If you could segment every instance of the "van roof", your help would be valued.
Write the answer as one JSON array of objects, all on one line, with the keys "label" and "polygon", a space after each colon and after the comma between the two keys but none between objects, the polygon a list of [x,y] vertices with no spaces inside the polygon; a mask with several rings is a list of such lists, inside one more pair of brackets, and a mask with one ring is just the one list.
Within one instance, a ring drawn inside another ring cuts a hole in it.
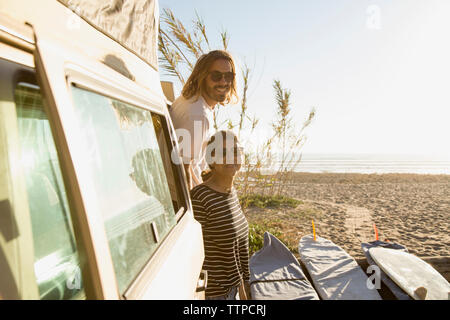
[{"label": "van roof", "polygon": [[[159,101],[161,111],[165,110],[168,102],[161,87],[157,61],[158,43],[159,11],[158,0],[105,1],[103,5],[101,0],[42,0],[38,1],[20,0],[13,1],[0,1],[0,35],[6,33],[20,41],[21,48],[32,52],[37,44],[44,39],[63,47],[68,53],[73,52],[83,56],[93,61],[100,62],[129,78],[152,95],[154,100]],[[74,60],[67,55],[67,63],[78,63],[78,60]]]},{"label": "van roof", "polygon": [[157,69],[157,50],[159,15],[158,0],[139,0],[117,1],[91,0],[57,0],[94,27],[140,57],[156,69]]}]

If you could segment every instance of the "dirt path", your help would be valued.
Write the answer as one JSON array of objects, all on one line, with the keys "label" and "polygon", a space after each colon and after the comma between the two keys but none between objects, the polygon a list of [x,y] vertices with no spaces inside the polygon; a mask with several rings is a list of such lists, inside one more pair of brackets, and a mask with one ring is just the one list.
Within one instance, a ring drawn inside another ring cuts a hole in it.
[{"label": "dirt path", "polygon": [[371,211],[363,207],[352,206],[348,205],[342,205],[346,211],[346,216],[345,225],[349,232],[354,236],[361,242],[366,242],[374,240],[373,221],[371,215]]},{"label": "dirt path", "polygon": [[[363,258],[363,253],[360,247],[361,243],[375,240],[375,236],[373,226],[374,222],[372,218],[374,213],[370,210],[366,208],[347,204],[328,201],[320,201],[308,199],[304,201],[322,211],[324,213],[316,220],[322,236],[331,240],[340,246],[355,258]],[[382,234],[380,234],[380,240],[382,240]]]},{"label": "dirt path", "polygon": [[365,242],[374,240],[375,236],[374,236],[372,215],[372,211],[368,210],[367,208],[325,201],[310,200],[306,200],[306,201],[315,205],[325,205],[332,208],[339,208],[345,210],[345,219],[344,226],[352,236],[352,237],[356,237],[359,242]]}]

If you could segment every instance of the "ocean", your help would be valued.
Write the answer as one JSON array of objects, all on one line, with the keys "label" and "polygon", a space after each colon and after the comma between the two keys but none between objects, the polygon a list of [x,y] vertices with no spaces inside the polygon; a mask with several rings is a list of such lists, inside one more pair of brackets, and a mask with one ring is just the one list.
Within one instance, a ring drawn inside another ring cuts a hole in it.
[{"label": "ocean", "polygon": [[[381,155],[359,154],[304,154],[300,163],[293,167],[293,171],[298,172],[325,173],[405,173],[430,174],[450,174],[450,157],[434,157],[423,155]],[[275,164],[271,169],[278,168]]]}]

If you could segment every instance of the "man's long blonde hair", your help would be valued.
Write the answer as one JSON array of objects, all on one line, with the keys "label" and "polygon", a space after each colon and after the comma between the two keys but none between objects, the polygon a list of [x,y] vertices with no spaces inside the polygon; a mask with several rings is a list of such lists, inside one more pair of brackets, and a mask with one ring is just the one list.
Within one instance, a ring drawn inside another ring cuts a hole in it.
[{"label": "man's long blonde hair", "polygon": [[[223,59],[227,60],[231,65],[233,73],[236,73],[236,68],[232,56],[227,52],[223,50],[215,50],[203,55],[198,59],[190,76],[184,86],[182,90],[182,94],[184,98],[189,99],[195,96],[197,98],[205,93],[205,81],[208,75],[208,71],[211,66],[216,60]],[[227,104],[231,102],[237,104],[238,98],[236,87],[236,79],[234,78],[231,84],[230,92],[228,94],[224,102],[220,102],[221,106]]]}]

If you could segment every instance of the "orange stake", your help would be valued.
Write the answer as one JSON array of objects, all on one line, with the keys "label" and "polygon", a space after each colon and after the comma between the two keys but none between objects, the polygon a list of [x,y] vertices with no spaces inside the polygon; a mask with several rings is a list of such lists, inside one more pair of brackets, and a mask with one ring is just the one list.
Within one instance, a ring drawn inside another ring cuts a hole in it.
[{"label": "orange stake", "polygon": [[313,238],[315,242],[316,240],[316,234],[315,229],[314,220],[312,220],[312,224],[313,234]]},{"label": "orange stake", "polygon": [[378,231],[375,223],[373,223],[374,230],[375,234],[375,238],[377,242],[379,240]]}]

